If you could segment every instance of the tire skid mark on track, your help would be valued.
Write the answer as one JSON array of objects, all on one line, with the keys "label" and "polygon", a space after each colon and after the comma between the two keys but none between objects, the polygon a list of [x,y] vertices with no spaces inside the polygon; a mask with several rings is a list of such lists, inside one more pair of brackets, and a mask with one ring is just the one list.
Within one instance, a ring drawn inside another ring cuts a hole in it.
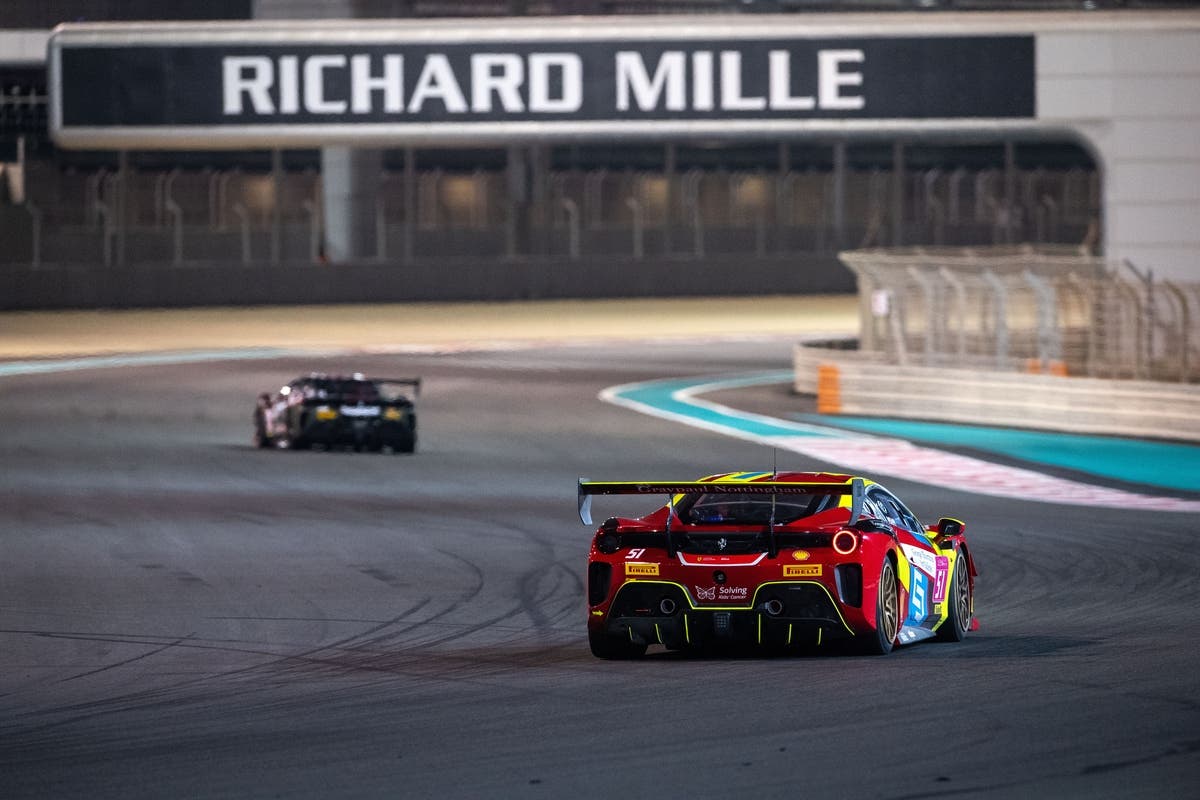
[{"label": "tire skid mark on track", "polygon": [[[582,595],[583,584],[573,565],[563,560],[539,562],[518,579],[518,599],[515,604],[498,609],[490,616],[473,623],[454,623],[444,619],[473,601],[483,592],[485,572],[479,565],[455,553],[439,549],[440,554],[467,565],[477,578],[476,584],[445,609],[405,628],[387,632],[366,641],[355,643],[352,650],[363,653],[373,650],[378,657],[386,657],[389,649],[403,644],[410,652],[426,652],[438,647],[464,640],[480,632],[507,630],[518,635],[505,640],[508,644],[523,641],[559,640],[565,631],[576,633],[574,626],[559,628],[558,624],[579,614],[579,599]],[[547,556],[554,557],[553,544],[537,537],[520,527],[493,520],[492,526],[536,544]],[[562,598],[562,604],[548,615],[544,604],[555,595]],[[503,625],[523,616],[528,617],[533,625]],[[407,638],[414,630],[425,634],[424,638],[413,642]],[[545,576],[553,577],[553,581],[547,586]],[[444,632],[438,635],[429,635],[440,628]]]},{"label": "tire skid mark on track", "polygon": [[101,667],[76,674],[59,680],[58,683],[65,683],[95,675],[113,669],[125,666],[152,657],[172,648],[180,645],[184,642],[194,637],[193,633],[136,656],[111,663]]},{"label": "tire skid mark on track", "polygon": [[[188,639],[153,641],[156,637],[41,631],[0,630],[4,634],[25,634],[70,640],[134,645],[161,644],[156,653],[171,649],[206,651],[265,657],[264,663],[227,670],[211,675],[204,675],[169,684],[114,694],[94,700],[60,704],[9,716],[9,724],[0,723],[0,733],[46,731],[72,725],[83,721],[125,712],[135,708],[158,705],[189,697],[184,691],[198,686],[215,684],[227,679],[254,673],[263,669],[269,663],[275,663],[295,656],[242,644],[235,646],[229,642],[211,641],[196,638]],[[40,723],[19,725],[11,724],[25,720],[46,720]]]},{"label": "tire skid mark on track", "polygon": [[292,673],[316,666],[341,666],[323,654],[346,648],[348,652],[355,652],[357,639],[397,624],[424,608],[433,598],[424,598],[404,612],[353,636],[298,652],[284,653],[252,646],[232,646],[228,644],[215,644],[199,638],[166,639],[162,637],[110,636],[81,633],[0,630],[0,633],[13,633],[69,639],[143,645],[160,644],[155,654],[174,648],[227,652],[243,655],[264,656],[264,662],[235,668],[150,688],[126,692],[92,701],[48,707],[22,716],[27,719],[43,719],[64,714],[69,716],[48,720],[42,723],[11,727],[0,724],[0,733],[7,729],[24,733],[44,731],[71,725],[86,720],[124,712],[136,707],[147,707],[190,696],[186,691],[203,685],[226,684],[225,692],[231,697],[241,694],[253,697],[258,691],[249,687],[239,692],[229,685],[230,681],[261,674]]},{"label": "tire skid mark on track", "polygon": [[[327,652],[337,652],[341,651],[352,652],[362,647],[361,640],[365,637],[372,637],[389,628],[406,621],[433,602],[433,597],[425,596],[415,603],[403,613],[370,627],[365,630],[332,642],[325,643],[298,653],[287,654],[277,659],[274,665],[263,665],[267,667],[292,663],[303,663],[310,660],[320,660],[320,654]],[[413,623],[418,626],[425,623]]]},{"label": "tire skid mark on track", "polygon": [[440,548],[436,551],[452,561],[467,565],[469,573],[475,576],[472,584],[454,601],[426,617],[414,619],[416,612],[434,603],[435,597],[428,596],[407,612],[349,637],[280,659],[274,666],[289,671],[307,668],[344,671],[371,670],[370,662],[389,650],[402,645],[408,649],[426,648],[442,641],[451,641],[462,635],[457,631],[448,635],[433,635],[428,641],[411,641],[407,638],[414,632],[430,636],[430,627],[478,595],[483,589],[484,573],[477,565],[457,554]]}]

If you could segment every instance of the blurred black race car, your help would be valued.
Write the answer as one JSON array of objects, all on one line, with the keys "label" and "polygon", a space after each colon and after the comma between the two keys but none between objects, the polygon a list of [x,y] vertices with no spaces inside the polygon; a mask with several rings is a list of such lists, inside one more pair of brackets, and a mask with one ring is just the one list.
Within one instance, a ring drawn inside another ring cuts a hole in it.
[{"label": "blurred black race car", "polygon": [[342,376],[315,373],[295,379],[272,394],[264,393],[259,396],[254,414],[254,444],[260,448],[272,447],[303,449],[318,445],[328,448],[343,446],[372,451],[414,452],[416,445],[416,417],[413,399],[420,391],[420,378],[389,379],[365,377],[361,374]]}]

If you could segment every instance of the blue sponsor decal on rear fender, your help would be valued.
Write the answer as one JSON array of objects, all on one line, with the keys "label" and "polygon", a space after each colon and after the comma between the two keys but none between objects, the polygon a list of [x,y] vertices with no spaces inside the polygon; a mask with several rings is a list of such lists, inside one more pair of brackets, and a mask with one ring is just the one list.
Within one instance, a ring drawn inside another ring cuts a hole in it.
[{"label": "blue sponsor decal on rear fender", "polygon": [[919,570],[911,570],[911,577],[909,611],[906,622],[918,625],[928,616],[928,578]]}]

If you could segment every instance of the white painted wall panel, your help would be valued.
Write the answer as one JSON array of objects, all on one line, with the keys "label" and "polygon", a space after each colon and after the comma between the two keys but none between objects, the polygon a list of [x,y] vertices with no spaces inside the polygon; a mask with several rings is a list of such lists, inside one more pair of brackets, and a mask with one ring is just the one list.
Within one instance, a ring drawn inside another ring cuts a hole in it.
[{"label": "white painted wall panel", "polygon": [[1182,124],[1174,120],[1122,120],[1112,125],[1109,146],[1113,155],[1119,155],[1125,159],[1157,159],[1200,160],[1200,131],[1193,125]]},{"label": "white painted wall panel", "polygon": [[[1118,78],[1112,82],[1112,90],[1114,115],[1120,118],[1144,119],[1149,117],[1164,120],[1175,119],[1200,121],[1200,76],[1175,77],[1152,77]],[[1193,128],[1196,135],[1200,136],[1200,130]]]},{"label": "white painted wall panel", "polygon": [[1039,80],[1037,87],[1037,113],[1039,119],[1049,121],[1062,121],[1088,119],[1105,119],[1113,117],[1115,105],[1112,82],[1109,78],[1096,77],[1070,76]]},{"label": "white painted wall panel", "polygon": [[1108,31],[1059,31],[1038,35],[1038,119],[1076,128],[1086,136],[1100,162],[1104,179],[1104,253],[1113,258],[1126,259],[1163,277],[1178,280],[1200,280],[1200,33],[1194,17],[1183,31],[1164,23],[1161,30],[1121,29],[1116,24]]},{"label": "white painted wall panel", "polygon": [[1118,70],[1113,34],[1085,33],[1062,34],[1048,33],[1038,35],[1036,53],[1036,70],[1040,78],[1084,75],[1093,76],[1111,74]]},{"label": "white painted wall panel", "polygon": [[1160,203],[1156,204],[1114,204],[1109,210],[1107,221],[1110,236],[1126,245],[1197,245],[1197,258],[1200,258],[1200,203],[1185,204]]},{"label": "white painted wall panel", "polygon": [[1178,76],[1188,73],[1200,75],[1200,48],[1197,44],[1195,33],[1173,33],[1165,30],[1154,34],[1127,34],[1114,37],[1115,49],[1115,71],[1123,75],[1155,75]]},{"label": "white painted wall panel", "polygon": [[13,65],[39,65],[45,63],[47,47],[50,32],[41,30],[9,29],[0,31],[0,64]]},{"label": "white painted wall panel", "polygon": [[1133,204],[1153,202],[1184,203],[1200,203],[1200,161],[1185,162],[1165,160],[1160,162],[1146,161],[1119,161],[1109,166],[1112,189],[1108,199],[1112,202]]},{"label": "white painted wall panel", "polygon": [[1124,256],[1140,270],[1152,270],[1157,278],[1179,282],[1200,282],[1200,253],[1195,246],[1143,245],[1137,246]]}]

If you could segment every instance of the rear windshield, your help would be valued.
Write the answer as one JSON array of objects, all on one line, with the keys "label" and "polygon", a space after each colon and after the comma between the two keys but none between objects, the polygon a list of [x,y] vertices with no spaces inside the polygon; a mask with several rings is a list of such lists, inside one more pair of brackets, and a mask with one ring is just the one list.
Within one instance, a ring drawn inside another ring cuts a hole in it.
[{"label": "rear windshield", "polygon": [[825,494],[792,494],[776,496],[773,501],[771,495],[751,494],[722,493],[718,494],[703,494],[683,498],[676,507],[680,517],[685,523],[697,525],[765,525],[773,519],[778,524],[784,524],[809,516],[836,505],[837,496]]},{"label": "rear windshield", "polygon": [[380,398],[380,394],[373,383],[366,381],[326,379],[312,381],[313,396],[319,399],[335,399],[345,402],[377,402]]}]

